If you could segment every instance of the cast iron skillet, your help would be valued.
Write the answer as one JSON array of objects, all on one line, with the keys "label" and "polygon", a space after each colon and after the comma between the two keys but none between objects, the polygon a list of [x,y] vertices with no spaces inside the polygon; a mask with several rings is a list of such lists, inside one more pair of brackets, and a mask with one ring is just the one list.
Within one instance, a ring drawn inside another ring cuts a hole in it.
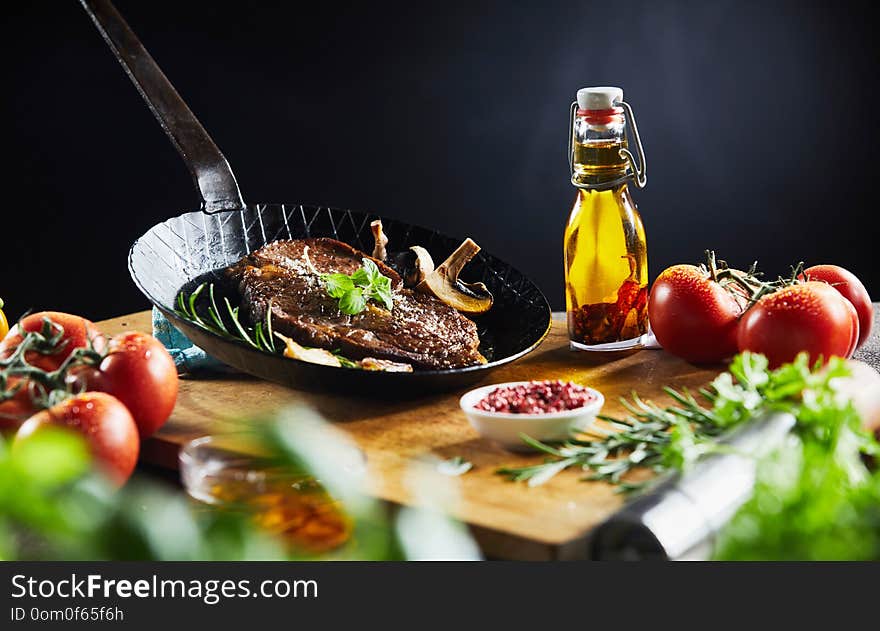
[{"label": "cast iron skillet", "polygon": [[241,342],[229,340],[193,325],[174,311],[178,292],[210,277],[220,278],[219,271],[255,249],[277,239],[330,236],[369,253],[374,245],[369,225],[371,219],[381,218],[390,241],[390,251],[404,251],[412,245],[426,246],[436,261],[444,260],[462,240],[390,218],[360,212],[294,204],[245,204],[229,163],[109,0],[80,0],[86,10],[189,168],[202,200],[202,210],[181,215],[154,226],[133,244],[129,256],[129,270],[136,285],[179,330],[211,355],[232,366],[259,377],[296,388],[325,389],[378,396],[402,397],[457,388],[481,380],[490,370],[520,358],[537,347],[550,329],[550,306],[538,288],[514,267],[482,251],[465,269],[464,280],[484,282],[496,298],[492,310],[477,320],[483,353],[489,360],[488,364],[458,369],[417,371],[412,373],[387,373],[315,365],[258,351]]}]

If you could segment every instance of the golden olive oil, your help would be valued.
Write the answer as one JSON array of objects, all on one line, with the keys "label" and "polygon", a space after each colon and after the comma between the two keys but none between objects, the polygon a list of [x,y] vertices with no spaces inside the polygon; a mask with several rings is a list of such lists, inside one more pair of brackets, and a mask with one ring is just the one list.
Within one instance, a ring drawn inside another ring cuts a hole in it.
[{"label": "golden olive oil", "polygon": [[588,184],[603,176],[618,175],[624,171],[627,165],[626,160],[620,155],[620,149],[627,147],[626,139],[589,142],[576,142],[573,146],[575,175],[579,183]]},{"label": "golden olive oil", "polygon": [[599,191],[579,189],[565,232],[564,262],[565,266],[566,302],[570,340],[588,346],[619,342],[638,337],[647,332],[647,293],[648,277],[646,243],[644,227],[625,183],[612,189]]},{"label": "golden olive oil", "polygon": [[310,478],[294,478],[280,474],[276,476],[269,475],[256,491],[253,482],[245,479],[218,479],[209,484],[209,492],[218,506],[226,510],[249,515],[258,526],[286,541],[295,550],[314,554],[327,552],[339,547],[349,540],[354,526],[339,502],[330,497],[316,481]]}]

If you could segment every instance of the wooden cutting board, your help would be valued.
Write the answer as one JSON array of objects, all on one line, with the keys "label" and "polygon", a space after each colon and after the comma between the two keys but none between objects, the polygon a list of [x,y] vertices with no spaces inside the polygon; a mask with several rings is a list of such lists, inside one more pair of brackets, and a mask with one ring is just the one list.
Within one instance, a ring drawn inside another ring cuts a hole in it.
[{"label": "wooden cutting board", "polygon": [[[509,482],[494,473],[498,467],[539,463],[542,456],[512,454],[480,437],[457,406],[461,391],[398,403],[299,391],[242,375],[205,379],[182,379],[177,408],[166,425],[142,446],[141,459],[151,464],[177,469],[179,448],[194,437],[243,428],[243,420],[266,410],[293,403],[309,404],[353,438],[366,454],[373,495],[399,505],[412,501],[404,480],[411,461],[429,456],[445,459],[460,456],[474,464],[474,469],[460,477],[460,500],[450,511],[470,526],[486,557],[506,559],[567,559],[584,557],[587,533],[619,507],[623,499],[604,483],[581,481],[582,473],[568,470],[542,486],[531,488],[523,483]],[[603,412],[614,415],[624,412],[617,399],[637,390],[642,397],[664,402],[663,386],[696,388],[710,381],[718,371],[698,369],[659,350],[644,350],[637,353],[594,356],[569,350],[565,324],[555,321],[550,334],[539,348],[521,360],[489,374],[485,383],[535,379],[567,379],[599,389],[607,399]],[[128,330],[151,331],[150,312],[142,312],[98,323],[103,332],[110,334]]]}]

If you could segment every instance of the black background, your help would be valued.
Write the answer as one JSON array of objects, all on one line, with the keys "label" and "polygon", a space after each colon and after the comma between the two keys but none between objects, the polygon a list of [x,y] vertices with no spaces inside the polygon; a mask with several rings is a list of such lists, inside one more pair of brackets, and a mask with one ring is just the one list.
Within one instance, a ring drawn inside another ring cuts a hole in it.
[{"label": "black background", "polygon": [[[561,235],[573,196],[565,154],[568,106],[578,86],[620,84],[636,113],[649,162],[649,188],[635,193],[647,228],[652,276],[674,262],[697,262],[706,246],[740,266],[757,257],[766,271],[776,275],[798,260],[839,263],[860,275],[876,299],[880,294],[880,269],[873,263],[878,223],[873,195],[878,140],[874,100],[878,51],[871,23],[858,4],[789,2],[602,2],[334,3],[119,0],[117,6],[226,154],[248,202],[308,202],[373,211],[476,239],[486,250],[512,262],[536,280],[556,308],[562,305]],[[126,255],[131,242],[155,223],[199,205],[186,169],[77,2],[67,1],[19,3],[4,8],[5,203],[3,207],[0,292],[12,317],[31,307],[68,310],[98,319],[147,306],[127,276]]]}]

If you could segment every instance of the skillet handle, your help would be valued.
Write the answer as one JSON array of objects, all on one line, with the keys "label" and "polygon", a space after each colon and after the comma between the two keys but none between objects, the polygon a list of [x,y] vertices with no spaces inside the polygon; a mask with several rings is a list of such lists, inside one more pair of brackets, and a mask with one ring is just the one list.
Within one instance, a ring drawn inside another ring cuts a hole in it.
[{"label": "skillet handle", "polygon": [[225,157],[122,17],[109,0],[80,0],[82,5],[142,96],[190,170],[202,200],[202,210],[209,214],[227,210],[243,210],[245,206],[235,177]]}]

